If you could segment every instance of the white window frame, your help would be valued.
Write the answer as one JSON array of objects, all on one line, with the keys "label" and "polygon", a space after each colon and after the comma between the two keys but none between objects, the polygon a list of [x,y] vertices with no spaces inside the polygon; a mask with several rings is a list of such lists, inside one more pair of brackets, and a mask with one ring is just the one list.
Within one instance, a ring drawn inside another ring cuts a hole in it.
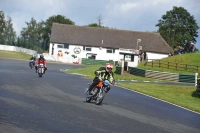
[{"label": "white window frame", "polygon": [[[64,48],[64,44],[57,44],[57,48]],[[58,47],[61,46],[63,47]]]},{"label": "white window frame", "polygon": [[[92,47],[88,47],[86,46],[82,48],[84,49],[82,50],[87,51],[92,51]],[[91,50],[88,50],[89,49]]]},{"label": "white window frame", "polygon": [[[115,53],[115,50],[113,49],[108,49],[107,48],[106,53],[111,53],[109,54],[114,53]],[[112,51],[110,52],[107,51]]]}]

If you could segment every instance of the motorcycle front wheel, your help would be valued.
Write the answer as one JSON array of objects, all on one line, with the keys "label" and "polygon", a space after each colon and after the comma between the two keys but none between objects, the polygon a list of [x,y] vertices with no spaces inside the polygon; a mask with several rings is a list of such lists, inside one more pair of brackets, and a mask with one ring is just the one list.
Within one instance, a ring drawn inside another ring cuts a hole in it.
[{"label": "motorcycle front wheel", "polygon": [[87,91],[86,94],[86,102],[88,102],[89,103],[92,99],[90,95],[89,96],[89,91]]},{"label": "motorcycle front wheel", "polygon": [[39,77],[42,77],[43,74],[42,73],[38,73]]},{"label": "motorcycle front wheel", "polygon": [[29,65],[32,70],[33,67],[33,63],[31,62],[30,61]]},{"label": "motorcycle front wheel", "polygon": [[106,92],[104,91],[100,92],[99,91],[96,102],[95,104],[98,105],[102,104],[102,102],[105,96]]}]

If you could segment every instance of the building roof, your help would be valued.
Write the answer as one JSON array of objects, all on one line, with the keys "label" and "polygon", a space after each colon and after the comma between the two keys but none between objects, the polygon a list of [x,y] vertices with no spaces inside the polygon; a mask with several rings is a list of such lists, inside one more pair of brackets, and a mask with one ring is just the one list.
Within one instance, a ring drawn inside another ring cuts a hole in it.
[{"label": "building roof", "polygon": [[84,26],[79,26],[64,24],[53,23],[51,34],[50,42],[53,43],[61,43],[76,44],[86,46],[113,48],[115,48],[136,49],[137,45],[137,39],[141,39],[141,42],[138,43],[142,48],[144,50],[150,52],[163,53],[167,53],[167,55],[170,51],[170,47],[165,41],[159,33],[145,32],[132,31],[124,30],[120,30],[105,28],[88,27]]}]

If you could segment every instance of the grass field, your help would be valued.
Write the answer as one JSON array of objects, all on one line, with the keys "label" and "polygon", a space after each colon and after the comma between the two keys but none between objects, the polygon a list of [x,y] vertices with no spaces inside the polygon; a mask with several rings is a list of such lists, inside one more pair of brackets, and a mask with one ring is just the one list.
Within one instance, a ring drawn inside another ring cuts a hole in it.
[{"label": "grass field", "polygon": [[23,53],[19,52],[7,51],[0,50],[0,58],[8,58],[21,59],[29,60],[31,56],[32,55],[30,55]]},{"label": "grass field", "polygon": [[[116,85],[123,87],[151,96],[164,100],[169,102],[186,108],[200,113],[200,96],[199,96],[195,93],[196,87],[194,86],[184,86],[164,85],[156,84],[144,83],[146,84],[138,83],[130,83],[132,84],[125,83],[121,83]],[[182,55],[175,57],[165,58],[170,61],[174,61],[184,63],[196,64],[200,64],[199,53],[195,53],[191,54],[188,54]],[[65,72],[70,73],[75,73],[84,74],[89,79],[93,79],[94,77],[94,71],[98,69],[98,68],[102,66],[98,66],[93,65],[95,66],[88,66],[87,68],[77,69],[72,69]],[[9,58],[26,59],[26,60],[30,58],[30,55],[24,54],[23,53],[4,51],[0,51],[0,58]],[[115,74],[115,79],[118,80],[130,80],[147,81],[145,80],[151,81],[155,81],[155,79],[151,79],[137,76],[130,75],[125,73],[125,76],[121,75]],[[187,56],[186,59],[184,59],[184,56]],[[158,69],[154,68],[154,70],[158,70],[159,68]],[[112,91],[108,92],[112,94]],[[114,70],[112,71],[115,71],[115,67]],[[142,68],[144,68],[143,65]],[[192,59],[189,58],[191,57]]]}]

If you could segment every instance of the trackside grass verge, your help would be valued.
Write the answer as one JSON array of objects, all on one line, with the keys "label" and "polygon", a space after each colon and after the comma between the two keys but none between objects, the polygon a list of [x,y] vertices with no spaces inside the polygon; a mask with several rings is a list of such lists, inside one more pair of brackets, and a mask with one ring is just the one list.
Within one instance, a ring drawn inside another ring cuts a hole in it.
[{"label": "trackside grass verge", "polygon": [[31,56],[32,55],[30,55],[23,53],[19,52],[9,51],[0,50],[0,58],[8,58],[21,59],[29,60]]},{"label": "trackside grass verge", "polygon": [[180,106],[186,108],[200,113],[200,96],[197,95],[195,91],[196,89],[195,87],[185,86],[175,86],[169,85],[151,84],[147,83],[143,84],[139,83],[125,84],[121,84],[121,83],[116,85],[120,86],[145,94],[158,98],[163,100]]}]

